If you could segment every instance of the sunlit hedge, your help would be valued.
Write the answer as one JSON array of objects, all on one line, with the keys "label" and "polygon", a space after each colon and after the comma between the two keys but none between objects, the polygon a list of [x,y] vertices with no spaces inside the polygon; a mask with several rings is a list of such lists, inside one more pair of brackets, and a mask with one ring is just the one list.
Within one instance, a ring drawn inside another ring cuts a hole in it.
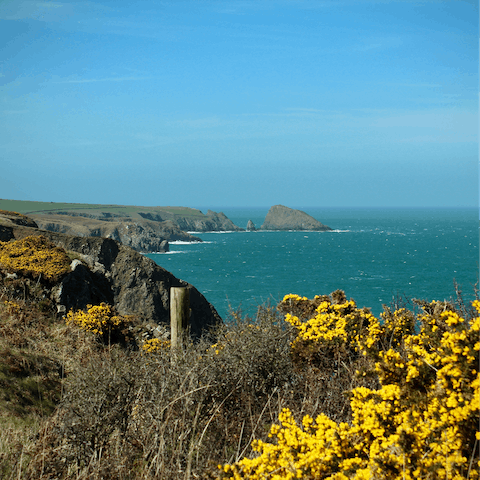
[{"label": "sunlit hedge", "polygon": [[[336,423],[323,414],[313,419],[308,416],[296,420],[290,410],[284,408],[279,417],[280,425],[274,425],[270,432],[271,442],[255,441],[253,446],[259,456],[220,467],[222,477],[240,479],[357,479],[479,479],[479,457],[479,361],[480,301],[472,302],[477,315],[470,319],[463,318],[446,304],[437,301],[425,306],[422,313],[416,316],[408,310],[384,311],[382,322],[365,310],[357,309],[354,302],[341,298],[339,304],[322,296],[309,301],[303,297],[287,295],[281,305],[282,311],[305,312],[314,304],[316,313],[306,320],[292,314],[286,314],[286,321],[297,327],[297,336],[292,345],[293,354],[312,362],[329,348],[339,352],[367,356],[380,380],[380,389],[360,387],[351,391],[352,422]],[[362,376],[368,372],[356,372]]]},{"label": "sunlit hedge", "polygon": [[71,261],[66,252],[62,248],[58,247],[43,236],[30,236],[20,240],[5,242],[0,242],[0,267],[10,272],[18,273],[36,278],[40,277],[43,279],[54,281],[66,274],[70,271],[70,265]]}]

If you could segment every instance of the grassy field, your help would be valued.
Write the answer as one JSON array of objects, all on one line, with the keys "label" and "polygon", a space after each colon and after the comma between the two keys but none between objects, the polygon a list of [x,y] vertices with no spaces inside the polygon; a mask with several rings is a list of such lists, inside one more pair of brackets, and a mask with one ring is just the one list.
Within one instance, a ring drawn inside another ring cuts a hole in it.
[{"label": "grassy field", "polygon": [[64,212],[70,212],[80,214],[84,214],[107,213],[135,218],[139,216],[137,212],[156,214],[167,214],[173,216],[205,218],[205,216],[202,212],[196,209],[185,207],[159,206],[140,206],[118,205],[87,204],[81,203],[67,203],[45,202],[14,200],[0,199],[0,210],[12,211],[24,214],[42,214]]}]

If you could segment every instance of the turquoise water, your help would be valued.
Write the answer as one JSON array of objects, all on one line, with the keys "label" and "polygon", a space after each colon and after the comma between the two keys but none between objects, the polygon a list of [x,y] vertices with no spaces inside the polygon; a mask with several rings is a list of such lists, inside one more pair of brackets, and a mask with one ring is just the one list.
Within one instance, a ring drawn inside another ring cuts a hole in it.
[{"label": "turquoise water", "polygon": [[[235,309],[240,306],[245,313],[253,315],[257,305],[268,301],[275,303],[286,294],[293,293],[309,297],[341,289],[360,306],[370,307],[376,316],[382,311],[382,304],[389,304],[396,295],[429,300],[451,298],[454,294],[454,278],[461,287],[467,299],[473,298],[473,285],[478,281],[479,261],[479,225],[478,210],[473,208],[444,209],[330,208],[297,207],[335,230],[331,232],[237,232],[196,234],[205,242],[193,244],[170,244],[171,253],[147,255],[155,262],[196,287],[216,308],[222,318],[226,318],[230,306]],[[208,207],[216,211],[223,211],[236,225],[245,228],[250,218],[258,228],[263,222],[269,208],[232,208]],[[206,213],[208,208],[199,208]]]}]

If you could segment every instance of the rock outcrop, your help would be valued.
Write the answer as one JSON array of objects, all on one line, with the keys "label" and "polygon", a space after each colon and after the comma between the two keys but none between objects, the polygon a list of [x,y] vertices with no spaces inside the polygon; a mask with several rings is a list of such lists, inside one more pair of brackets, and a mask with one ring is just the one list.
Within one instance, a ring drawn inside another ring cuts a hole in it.
[{"label": "rock outcrop", "polygon": [[182,230],[194,232],[207,232],[230,231],[244,231],[244,229],[237,226],[222,212],[217,213],[211,210],[208,210],[205,218],[200,218],[178,217],[174,220]]},{"label": "rock outcrop", "polygon": [[200,238],[186,232],[190,231],[197,232],[222,231],[244,231],[237,226],[223,214],[208,210],[206,215],[195,209],[175,207],[168,207],[164,210],[152,207],[148,211],[146,207],[121,207],[105,206],[105,210],[109,207],[112,211],[104,211],[98,208],[79,210],[50,210],[29,214],[39,227],[46,230],[78,236],[90,236],[111,238],[140,252],[148,253],[157,252],[165,252],[169,250],[168,241],[202,242]]},{"label": "rock outcrop", "polygon": [[170,220],[158,222],[141,219],[134,221],[127,217],[123,219],[117,216],[112,220],[103,220],[76,215],[50,214],[37,214],[32,216],[39,228],[55,232],[84,237],[89,236],[111,238],[140,252],[167,252],[169,248],[169,241],[201,242],[201,239],[185,232],[180,227]]},{"label": "rock outcrop", "polygon": [[304,212],[302,211],[289,208],[282,205],[276,205],[271,207],[260,230],[298,230],[321,231],[329,231],[333,229],[323,224]]},{"label": "rock outcrop", "polygon": [[14,212],[4,210],[0,210],[0,226],[8,226],[17,225],[35,228],[38,228],[38,224],[31,218],[25,215]]},{"label": "rock outcrop", "polygon": [[253,220],[249,220],[247,224],[246,230],[249,231],[256,231],[256,229],[255,224],[251,221]]},{"label": "rock outcrop", "polygon": [[169,326],[170,287],[188,287],[190,291],[190,300],[191,316],[190,327],[193,335],[198,336],[207,328],[222,321],[215,309],[195,287],[177,278],[150,259],[112,239],[89,237],[80,237],[13,224],[0,214],[0,236],[3,241],[20,239],[33,235],[43,235],[55,244],[63,248],[77,259],[72,263],[72,271],[61,279],[52,289],[51,297],[60,309],[85,308],[87,304],[98,304],[102,302],[113,304],[121,315],[134,315],[142,321]]}]

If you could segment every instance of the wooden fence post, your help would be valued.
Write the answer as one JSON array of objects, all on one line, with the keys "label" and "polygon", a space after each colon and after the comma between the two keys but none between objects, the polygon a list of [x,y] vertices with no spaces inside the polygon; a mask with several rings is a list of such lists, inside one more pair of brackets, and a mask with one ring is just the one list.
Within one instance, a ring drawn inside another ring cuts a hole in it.
[{"label": "wooden fence post", "polygon": [[170,312],[171,334],[171,349],[179,348],[182,344],[183,337],[184,337],[189,325],[190,308],[189,301],[189,289],[186,287],[170,287]]}]

